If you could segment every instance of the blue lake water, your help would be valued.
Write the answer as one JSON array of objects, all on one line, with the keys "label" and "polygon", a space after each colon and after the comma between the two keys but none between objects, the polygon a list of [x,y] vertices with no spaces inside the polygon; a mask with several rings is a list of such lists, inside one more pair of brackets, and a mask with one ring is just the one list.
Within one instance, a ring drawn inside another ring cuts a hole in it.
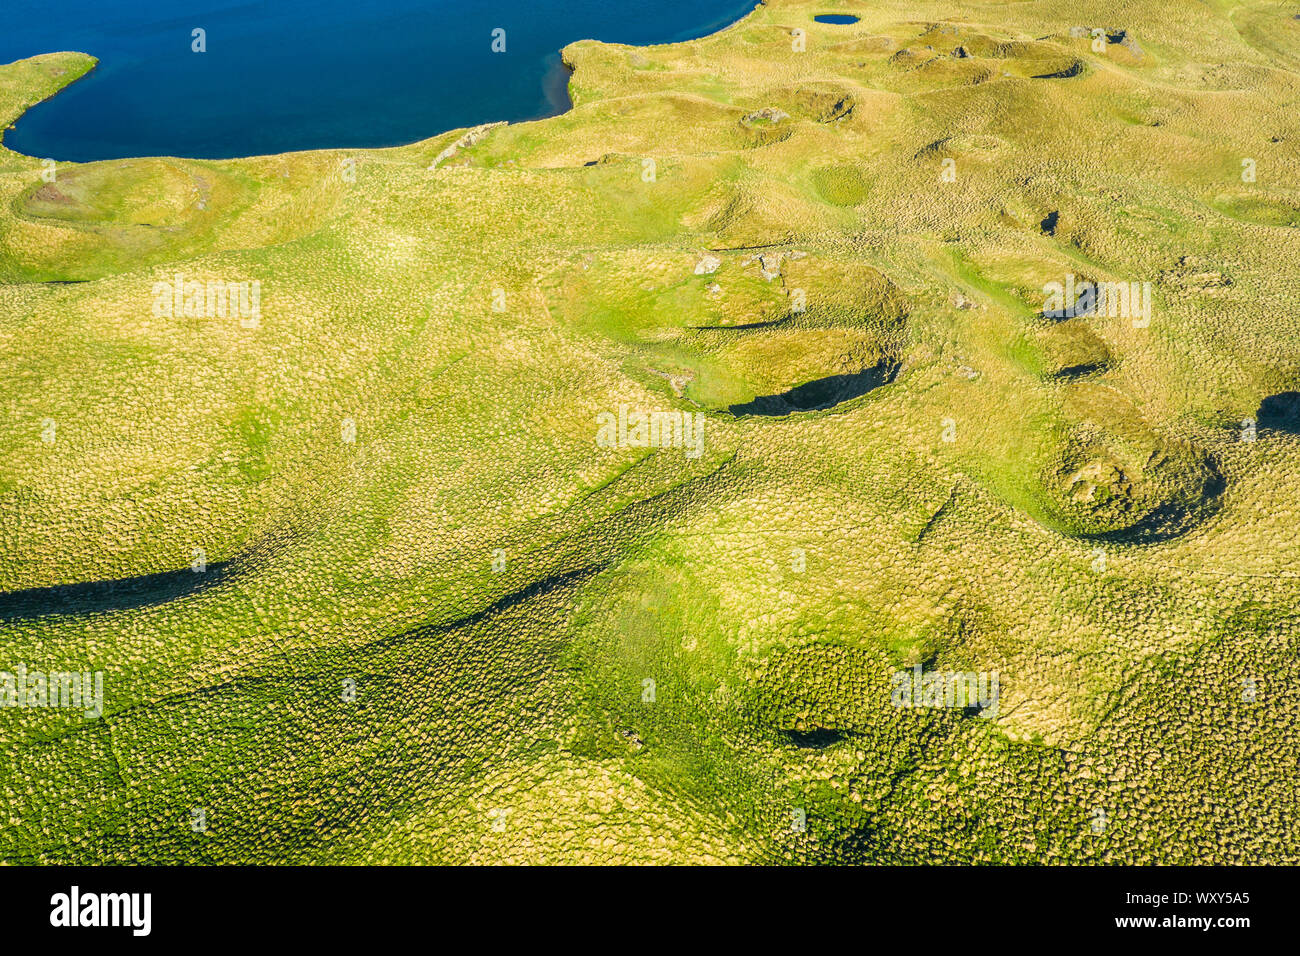
[{"label": "blue lake water", "polygon": [[[152,155],[222,158],[304,149],[372,147],[405,144],[449,129],[497,120],[521,121],[558,113],[569,106],[559,48],[583,38],[642,45],[699,38],[734,22],[753,9],[756,0],[219,0],[64,0],[0,0],[0,63],[63,49],[96,55],[100,64],[91,74],[31,110],[3,135],[6,146],[29,155],[69,162]],[[205,30],[206,53],[192,52],[192,30]],[[493,30],[505,30],[505,53],[492,52]]]}]

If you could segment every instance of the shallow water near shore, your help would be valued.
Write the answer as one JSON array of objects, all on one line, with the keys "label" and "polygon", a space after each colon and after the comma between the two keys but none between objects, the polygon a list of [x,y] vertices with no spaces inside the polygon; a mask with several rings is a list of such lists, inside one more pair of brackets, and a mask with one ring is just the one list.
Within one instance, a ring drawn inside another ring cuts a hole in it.
[{"label": "shallow water near shore", "polygon": [[[307,149],[377,147],[409,143],[450,129],[498,120],[521,121],[555,114],[568,107],[559,49],[583,38],[644,45],[702,37],[734,22],[753,9],[754,0],[658,0],[653,4],[600,0],[285,0],[272,3],[241,0],[191,0],[182,11],[170,0],[71,0],[55,9],[38,0],[7,0],[0,8],[0,63],[59,50],[77,50],[99,58],[95,71],[29,112],[4,134],[4,145],[25,154],[64,161],[87,161],[137,156],[224,158]],[[205,30],[206,53],[192,52],[195,29]],[[495,29],[505,30],[505,52],[492,52]]]}]

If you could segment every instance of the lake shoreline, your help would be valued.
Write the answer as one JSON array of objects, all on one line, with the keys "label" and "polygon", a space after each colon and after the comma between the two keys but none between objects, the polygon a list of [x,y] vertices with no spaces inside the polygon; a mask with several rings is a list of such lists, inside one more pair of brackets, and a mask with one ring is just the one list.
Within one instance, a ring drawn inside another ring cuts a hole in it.
[{"label": "lake shoreline", "polygon": [[[103,87],[78,88],[75,107],[67,107],[65,99],[51,104],[61,93],[66,97],[76,81],[96,72],[104,58],[95,55],[93,68],[12,118],[3,133],[11,134],[3,145],[12,152],[36,158],[49,158],[61,163],[85,163],[124,159],[164,158],[207,161],[223,161],[302,152],[389,149],[407,147],[490,122],[534,122],[562,115],[574,108],[568,87],[574,71],[564,57],[564,49],[585,39],[567,42],[538,58],[529,57],[526,62],[542,68],[534,81],[526,79],[533,71],[506,77],[506,93],[519,98],[518,108],[501,110],[482,103],[485,111],[467,121],[464,115],[472,94],[457,101],[438,100],[448,104],[449,125],[435,126],[413,137],[401,134],[396,128],[411,121],[413,107],[385,114],[377,112],[379,121],[369,128],[365,123],[339,127],[339,138],[318,130],[303,134],[313,140],[301,146],[260,148],[256,137],[240,146],[198,146],[192,149],[152,149],[146,140],[138,151],[124,152],[114,141],[89,129],[80,143],[65,150],[44,148],[43,139],[60,135],[51,129],[62,130],[81,111],[90,122],[98,122],[104,109],[84,104],[105,96]],[[662,41],[630,43],[604,41],[616,46],[651,47],[712,37],[737,26],[765,4],[759,0],[737,16],[729,14],[693,29],[684,31]],[[134,123],[153,132],[154,123],[140,120],[138,104],[134,114],[124,107],[123,127]],[[285,125],[274,114],[251,124],[262,129],[264,141],[266,129],[281,131]],[[481,64],[476,71],[458,70],[468,90],[486,75]],[[333,114],[322,114],[312,121],[339,124],[339,117],[353,111],[345,106]],[[202,118],[189,115],[194,111],[180,111],[180,121],[202,126]],[[158,108],[162,115],[178,116],[163,100]],[[54,125],[47,111],[52,108],[65,110]],[[361,129],[370,129],[370,137],[348,140]],[[419,89],[412,89],[407,100],[419,103]],[[285,91],[287,95],[304,96],[302,87]],[[230,115],[218,115],[217,123],[232,123]],[[151,80],[156,85],[166,83],[166,75]],[[42,128],[33,133],[33,114]],[[184,138],[184,131],[167,134],[171,138]],[[591,33],[607,29],[593,22]],[[120,71],[110,70],[116,82],[120,82]],[[438,59],[435,52],[432,58],[445,67],[445,58]],[[532,108],[521,104],[528,99],[535,100]],[[386,123],[392,133],[382,130]],[[200,91],[210,96],[212,89]],[[452,109],[450,103],[463,108]]]}]

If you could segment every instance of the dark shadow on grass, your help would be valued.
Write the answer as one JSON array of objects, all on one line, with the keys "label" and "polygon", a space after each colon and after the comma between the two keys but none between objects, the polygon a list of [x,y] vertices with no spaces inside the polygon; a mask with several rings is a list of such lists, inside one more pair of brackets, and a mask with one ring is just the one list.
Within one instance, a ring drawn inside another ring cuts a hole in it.
[{"label": "dark shadow on grass", "polygon": [[1087,377],[1105,372],[1110,368],[1110,363],[1105,361],[1096,361],[1069,366],[1061,369],[1055,373],[1055,377],[1062,379],[1073,380]]},{"label": "dark shadow on grass", "polygon": [[11,623],[35,620],[51,616],[67,616],[130,610],[162,604],[212,587],[230,576],[234,569],[230,562],[210,563],[202,572],[188,568],[115,580],[86,582],[20,590],[0,594],[0,622]]},{"label": "dark shadow on grass", "polygon": [[517,606],[557,591],[583,584],[605,569],[606,563],[596,563],[573,570],[557,573],[529,584],[500,598],[487,607],[444,624],[428,625],[413,630],[410,635],[448,632],[477,625],[504,613]]},{"label": "dark shadow on grass", "polygon": [[811,381],[795,387],[785,392],[766,396],[760,396],[749,402],[730,406],[729,410],[733,415],[782,416],[796,412],[824,410],[858,397],[892,381],[898,370],[898,363],[886,361],[856,373],[837,375]]},{"label": "dark shadow on grass", "polygon": [[822,728],[807,731],[787,730],[782,731],[790,743],[801,749],[821,749],[832,746],[846,739],[846,733],[839,730]]},{"label": "dark shadow on grass", "polygon": [[1080,61],[1076,60],[1069,66],[1063,69],[1049,73],[1034,75],[1033,78],[1040,79],[1057,79],[1072,78],[1081,75],[1084,71],[1084,64]]},{"label": "dark shadow on grass", "polygon": [[1257,413],[1259,427],[1292,434],[1300,434],[1300,392],[1290,391],[1269,396],[1263,399]]}]

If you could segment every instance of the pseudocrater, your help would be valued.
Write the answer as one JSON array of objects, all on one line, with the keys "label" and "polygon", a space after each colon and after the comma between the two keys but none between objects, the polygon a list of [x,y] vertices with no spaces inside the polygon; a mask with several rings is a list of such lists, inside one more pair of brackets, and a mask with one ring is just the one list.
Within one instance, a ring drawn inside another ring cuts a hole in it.
[{"label": "pseudocrater", "polygon": [[1187,442],[1146,436],[1146,440],[1134,440],[1137,436],[1124,437],[1087,425],[1076,430],[1044,477],[1050,523],[1063,533],[1119,543],[1135,543],[1165,540],[1185,533],[1216,509],[1226,482],[1210,454]]}]

